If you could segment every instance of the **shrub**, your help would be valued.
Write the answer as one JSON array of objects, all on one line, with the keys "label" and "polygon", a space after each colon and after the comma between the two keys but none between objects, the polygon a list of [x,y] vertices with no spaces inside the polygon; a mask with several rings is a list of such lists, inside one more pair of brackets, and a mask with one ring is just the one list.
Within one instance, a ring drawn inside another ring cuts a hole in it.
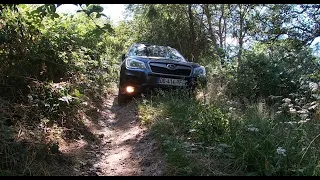
[{"label": "shrub", "polygon": [[309,48],[298,45],[296,41],[290,39],[286,39],[270,45],[268,44],[257,44],[255,48],[250,52],[246,52],[243,63],[239,66],[237,74],[234,81],[230,85],[230,95],[233,97],[245,98],[251,101],[257,99],[262,98],[266,99],[270,96],[279,96],[286,97],[291,93],[296,93],[300,86],[300,78],[307,75],[314,73],[317,67],[315,62],[316,58],[311,53]]}]

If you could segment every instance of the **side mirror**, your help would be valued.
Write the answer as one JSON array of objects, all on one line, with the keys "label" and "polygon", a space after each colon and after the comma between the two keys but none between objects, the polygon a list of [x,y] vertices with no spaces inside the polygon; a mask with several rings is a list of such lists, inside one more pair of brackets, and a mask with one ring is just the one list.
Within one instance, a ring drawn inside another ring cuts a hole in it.
[{"label": "side mirror", "polygon": [[122,54],[121,59],[122,62],[126,57],[126,55],[124,54]]}]

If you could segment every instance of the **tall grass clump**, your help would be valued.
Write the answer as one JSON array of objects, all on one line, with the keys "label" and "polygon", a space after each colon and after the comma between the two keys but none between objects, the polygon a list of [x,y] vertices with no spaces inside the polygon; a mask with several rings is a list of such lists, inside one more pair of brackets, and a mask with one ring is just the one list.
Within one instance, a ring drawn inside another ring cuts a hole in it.
[{"label": "tall grass clump", "polygon": [[227,116],[218,108],[212,105],[205,104],[197,100],[186,91],[182,90],[175,90],[171,91],[162,91],[151,97],[143,100],[138,106],[138,112],[141,120],[145,120],[147,116],[145,110],[149,112],[157,112],[155,116],[149,117],[147,118],[152,125],[151,130],[152,134],[159,140],[165,156],[170,165],[168,173],[171,175],[219,175],[226,173],[215,169],[220,165],[213,164],[210,159],[211,154],[206,152],[209,149],[205,147],[212,147],[222,142],[224,137],[223,134],[228,133],[229,125]]},{"label": "tall grass clump", "polygon": [[296,116],[288,115],[281,112],[272,116],[266,114],[267,110],[261,111],[261,104],[250,106],[243,116],[233,120],[230,124],[229,139],[226,143],[230,145],[235,158],[233,162],[235,167],[244,171],[249,174],[262,175],[319,175],[319,170],[318,166],[319,160],[319,142],[318,135],[320,124],[315,120],[308,119],[304,120]]},{"label": "tall grass clump", "polygon": [[[296,113],[292,113],[292,109],[280,108],[276,111],[272,110],[264,101],[253,103],[247,106],[244,111],[226,104],[222,108],[212,103],[205,103],[189,96],[186,92],[180,91],[174,91],[172,92],[163,92],[142,101],[139,105],[138,111],[141,119],[143,119],[146,110],[155,112],[153,117],[149,115],[148,119],[151,126],[151,132],[160,142],[164,154],[170,165],[168,172],[171,175],[267,175],[319,175],[319,170],[318,166],[319,160],[319,124],[315,117],[306,118],[306,116],[301,116],[301,110]],[[288,106],[293,107],[285,98],[282,107]]]}]

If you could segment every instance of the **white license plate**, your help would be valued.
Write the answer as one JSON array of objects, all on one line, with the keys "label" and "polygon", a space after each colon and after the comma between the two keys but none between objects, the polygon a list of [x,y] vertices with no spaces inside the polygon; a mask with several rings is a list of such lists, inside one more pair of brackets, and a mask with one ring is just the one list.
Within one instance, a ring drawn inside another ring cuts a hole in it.
[{"label": "white license plate", "polygon": [[186,80],[179,79],[165,78],[161,78],[161,76],[158,80],[158,84],[168,85],[177,86],[186,86],[187,82]]}]

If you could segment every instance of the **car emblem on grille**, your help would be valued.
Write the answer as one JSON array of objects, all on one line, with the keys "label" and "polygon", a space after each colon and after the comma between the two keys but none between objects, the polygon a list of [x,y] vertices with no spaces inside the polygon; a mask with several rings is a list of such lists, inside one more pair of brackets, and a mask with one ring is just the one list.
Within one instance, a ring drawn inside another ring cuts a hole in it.
[{"label": "car emblem on grille", "polygon": [[176,65],[172,64],[167,64],[167,68],[172,70],[176,69]]}]

